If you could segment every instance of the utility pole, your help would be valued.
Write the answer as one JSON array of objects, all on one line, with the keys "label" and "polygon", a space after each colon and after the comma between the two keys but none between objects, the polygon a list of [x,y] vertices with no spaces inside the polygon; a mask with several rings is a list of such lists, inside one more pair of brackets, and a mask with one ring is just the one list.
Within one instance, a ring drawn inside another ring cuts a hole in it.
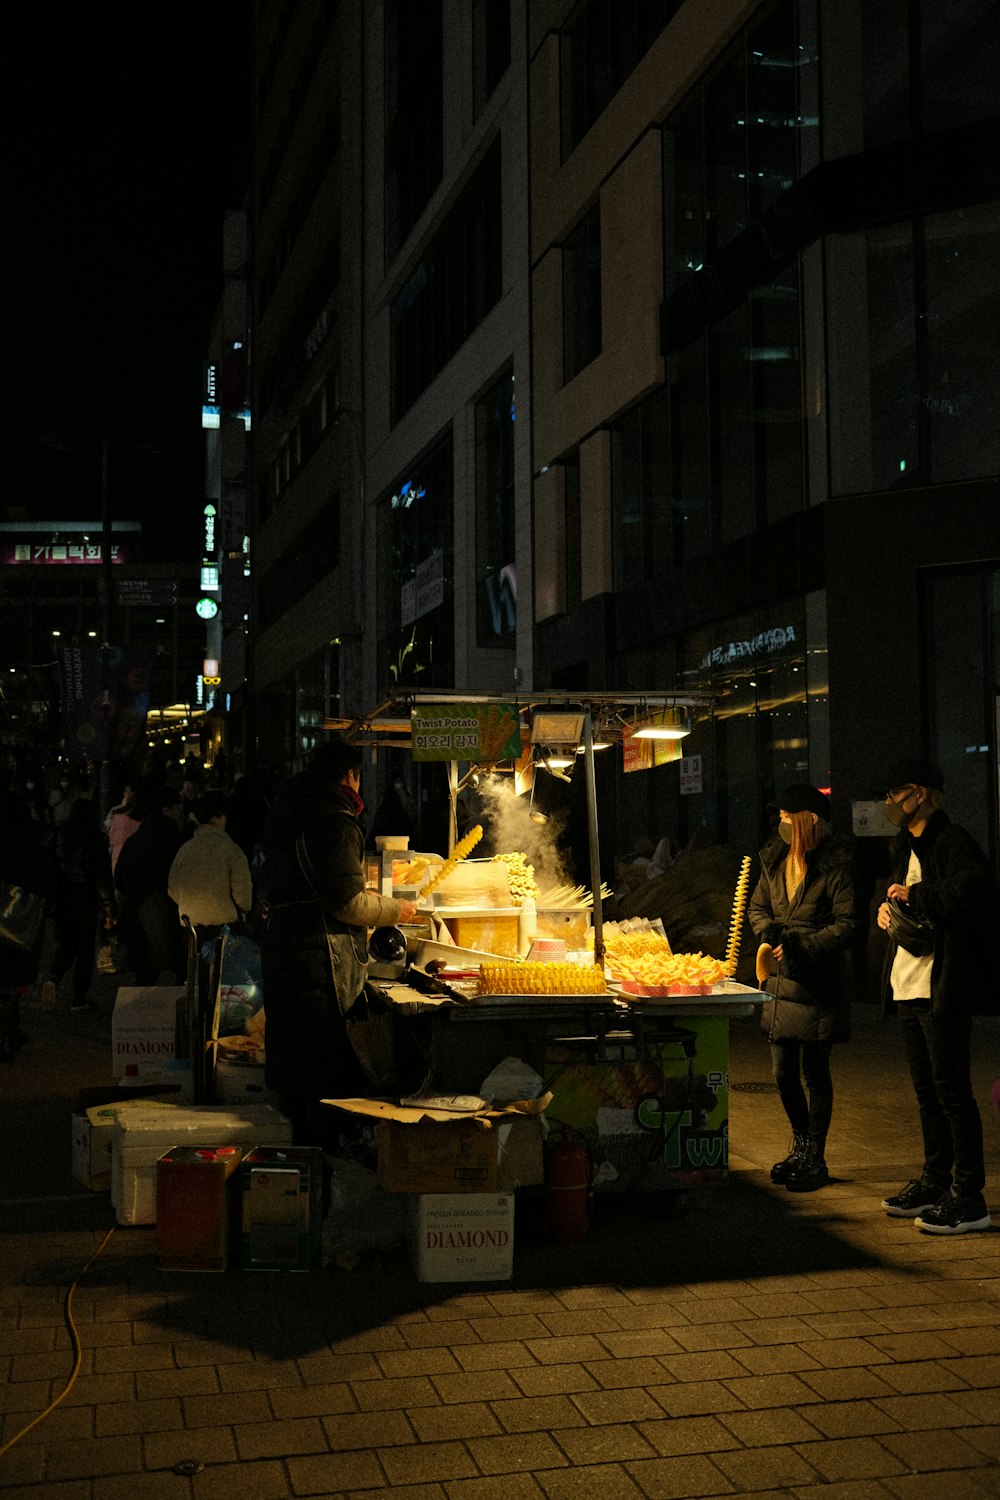
[{"label": "utility pole", "polygon": [[111,749],[110,739],[112,726],[111,675],[112,592],[113,588],[112,557],[112,529],[110,495],[110,442],[105,436],[101,443],[101,513],[102,535],[101,566],[101,674],[103,729],[102,755],[99,772],[99,809],[101,820],[105,818],[111,805],[110,765]]}]

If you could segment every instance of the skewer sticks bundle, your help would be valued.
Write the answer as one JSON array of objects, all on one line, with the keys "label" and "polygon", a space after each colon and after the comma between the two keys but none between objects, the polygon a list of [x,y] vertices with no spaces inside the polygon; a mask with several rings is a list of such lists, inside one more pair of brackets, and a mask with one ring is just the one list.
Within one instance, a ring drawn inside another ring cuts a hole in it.
[{"label": "skewer sticks bundle", "polygon": [[[593,908],[594,894],[588,889],[579,885],[560,884],[541,890],[536,900],[536,904],[539,909],[570,910],[584,910]],[[602,900],[609,898],[613,893],[607,885],[602,883],[599,894]]]}]

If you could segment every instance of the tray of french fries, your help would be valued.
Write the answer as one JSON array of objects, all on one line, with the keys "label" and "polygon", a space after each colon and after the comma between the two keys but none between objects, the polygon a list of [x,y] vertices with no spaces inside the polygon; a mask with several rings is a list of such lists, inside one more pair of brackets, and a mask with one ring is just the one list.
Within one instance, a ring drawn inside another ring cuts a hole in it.
[{"label": "tray of french fries", "polygon": [[661,922],[608,924],[604,931],[605,965],[610,980],[626,998],[688,998],[709,994],[730,980],[731,972],[726,962],[699,952],[673,953]]}]

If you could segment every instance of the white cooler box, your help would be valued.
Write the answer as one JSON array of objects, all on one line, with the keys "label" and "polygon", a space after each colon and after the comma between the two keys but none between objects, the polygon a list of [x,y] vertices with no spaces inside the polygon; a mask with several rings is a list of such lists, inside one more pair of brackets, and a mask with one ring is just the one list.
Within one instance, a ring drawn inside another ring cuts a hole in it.
[{"label": "white cooler box", "polygon": [[156,1161],[172,1147],[183,1145],[212,1146],[239,1144],[246,1146],[291,1144],[292,1123],[276,1109],[266,1104],[246,1104],[220,1107],[215,1105],[158,1106],[122,1114],[115,1122],[112,1145],[111,1195],[119,1225],[155,1224],[156,1217]]}]

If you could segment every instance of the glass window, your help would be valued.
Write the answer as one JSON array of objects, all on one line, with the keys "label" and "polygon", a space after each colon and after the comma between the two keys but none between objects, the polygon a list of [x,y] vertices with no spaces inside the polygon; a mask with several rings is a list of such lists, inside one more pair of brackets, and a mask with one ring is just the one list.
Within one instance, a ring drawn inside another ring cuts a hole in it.
[{"label": "glass window", "polygon": [[671,360],[669,380],[670,440],[673,558],[674,566],[711,551],[714,525],[713,498],[709,469],[709,430],[705,355],[706,343],[703,337]]},{"label": "glass window", "polygon": [[962,571],[928,570],[922,583],[927,626],[924,636],[927,651],[926,676],[935,757],[945,773],[946,809],[953,820],[965,826],[995,861],[1000,857],[997,794],[997,728],[1000,721],[1000,569],[988,568]]},{"label": "glass window", "polygon": [[441,0],[422,0],[418,6],[410,0],[386,0],[384,7],[385,150],[384,229],[386,261],[393,259],[441,180],[443,162],[443,76]]},{"label": "glass window", "polygon": [[742,44],[729,57],[705,88],[705,97],[706,247],[709,255],[727,243],[748,226],[748,187],[747,78]]},{"label": "glass window", "polygon": [[702,96],[700,90],[693,101],[664,133],[664,203],[673,205],[673,212],[665,215],[666,238],[665,273],[667,294],[702,267],[706,254],[706,213],[703,152],[704,146]]},{"label": "glass window", "polygon": [[808,54],[798,48],[795,7],[785,3],[772,10],[763,21],[749,30],[746,49],[747,133],[747,164],[750,220],[756,218],[797,179],[800,83],[799,72],[809,61]]},{"label": "glass window", "polygon": [[1000,471],[1000,288],[996,269],[1000,259],[1000,203],[993,201],[930,216],[924,222],[924,257],[926,281],[926,337],[927,359],[925,404],[930,477],[940,482],[993,475]]},{"label": "glass window", "polygon": [[450,432],[400,480],[379,508],[379,547],[380,691],[389,691],[401,685],[435,688],[454,685],[454,592],[452,436]]},{"label": "glass window", "polygon": [[446,223],[391,306],[392,421],[398,421],[498,301],[502,290],[502,231],[500,141],[498,136]]},{"label": "glass window", "polygon": [[563,27],[561,53],[562,152],[565,160],[606,107],[679,7],[682,0],[578,0]]},{"label": "glass window", "polygon": [[476,453],[477,643],[481,646],[512,646],[515,640],[517,617],[517,582],[515,558],[514,414],[514,376],[508,371],[475,405]]},{"label": "glass window", "polygon": [[473,74],[473,99],[474,117],[477,118],[510,64],[511,50],[511,31],[510,0],[472,0]]},{"label": "glass window", "polygon": [[753,406],[754,481],[758,513],[770,522],[803,508],[803,413],[800,347],[800,315],[798,269],[797,262],[767,285],[753,290],[750,299],[751,343],[746,353],[751,367]]},{"label": "glass window", "polygon": [[602,345],[601,312],[600,204],[595,204],[565,242],[562,252],[563,327],[564,343],[564,381],[569,382],[575,375],[600,354]]},{"label": "glass window", "polygon": [[672,556],[670,474],[666,395],[663,391],[634,408],[614,429],[613,440],[612,478],[615,514],[615,564],[616,588],[628,591],[669,568]]},{"label": "glass window", "polygon": [[997,60],[1000,56],[1000,9],[995,0],[951,0],[944,6],[937,0],[920,0],[917,6],[920,50],[920,127],[926,133],[958,125],[989,120],[997,113]]},{"label": "glass window", "polygon": [[713,446],[720,506],[720,540],[724,543],[749,534],[754,529],[752,407],[752,366],[746,356],[750,344],[748,303],[711,327],[708,341],[710,378],[712,382]]},{"label": "glass window", "polygon": [[830,397],[831,486],[835,494],[887,489],[919,479],[918,402],[915,328],[913,228],[910,220],[853,234],[829,237],[826,244],[828,390]]}]

